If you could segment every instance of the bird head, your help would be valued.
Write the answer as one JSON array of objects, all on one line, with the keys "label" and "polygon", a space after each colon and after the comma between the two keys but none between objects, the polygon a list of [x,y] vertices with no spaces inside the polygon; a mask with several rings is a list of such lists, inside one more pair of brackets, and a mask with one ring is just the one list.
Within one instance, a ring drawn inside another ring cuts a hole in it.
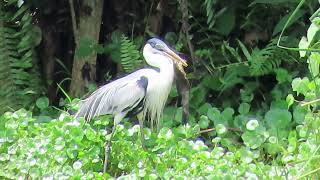
[{"label": "bird head", "polygon": [[152,48],[153,53],[155,53],[162,54],[168,57],[179,67],[187,67],[188,65],[184,59],[183,59],[176,53],[167,45],[162,41],[161,40],[156,38],[153,38],[147,41],[147,42]]}]

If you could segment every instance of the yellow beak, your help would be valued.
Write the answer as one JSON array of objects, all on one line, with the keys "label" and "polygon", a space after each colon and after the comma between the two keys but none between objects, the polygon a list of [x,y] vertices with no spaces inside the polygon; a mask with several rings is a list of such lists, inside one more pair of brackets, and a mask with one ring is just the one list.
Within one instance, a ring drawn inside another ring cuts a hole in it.
[{"label": "yellow beak", "polygon": [[188,65],[184,59],[183,59],[170,49],[168,48],[167,48],[163,51],[174,61],[176,62],[174,63],[180,64],[185,67],[189,66]]}]

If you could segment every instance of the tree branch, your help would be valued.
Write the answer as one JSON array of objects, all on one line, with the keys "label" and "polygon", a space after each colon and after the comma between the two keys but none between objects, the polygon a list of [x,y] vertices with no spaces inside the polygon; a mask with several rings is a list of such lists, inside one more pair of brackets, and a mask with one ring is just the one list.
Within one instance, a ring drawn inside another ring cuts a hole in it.
[{"label": "tree branch", "polygon": [[191,44],[191,39],[189,33],[190,26],[188,22],[189,15],[188,6],[188,0],[180,0],[180,10],[182,14],[182,31],[185,33],[188,45],[188,46],[192,61],[194,62],[195,58],[194,49],[192,42]]},{"label": "tree branch", "polygon": [[301,106],[305,106],[310,105],[316,103],[318,103],[320,101],[320,97],[319,99],[311,100],[313,101],[303,102],[302,101]]},{"label": "tree branch", "polygon": [[[200,134],[214,131],[217,130],[215,128],[211,128],[209,129],[202,130],[198,133]],[[227,130],[235,132],[239,132],[242,133],[242,130],[241,130],[237,128],[233,128],[227,127]]]},{"label": "tree branch", "polygon": [[69,1],[70,13],[71,13],[72,25],[73,32],[75,44],[78,44],[78,32],[76,20],[74,5],[73,0],[67,0]]}]

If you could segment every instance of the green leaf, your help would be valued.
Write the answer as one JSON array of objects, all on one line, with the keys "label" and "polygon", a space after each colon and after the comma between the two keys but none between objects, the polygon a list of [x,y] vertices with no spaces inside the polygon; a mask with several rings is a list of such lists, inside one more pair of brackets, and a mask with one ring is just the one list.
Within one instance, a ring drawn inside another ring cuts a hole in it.
[{"label": "green leaf", "polygon": [[52,119],[53,118],[48,116],[42,115],[41,115],[37,118],[36,122],[41,123],[46,123],[51,121]]},{"label": "green leaf", "polygon": [[205,114],[206,115],[210,108],[211,109],[212,108],[211,104],[207,103],[204,104],[197,109],[197,113],[201,114],[199,115],[204,115]]},{"label": "green leaf", "polygon": [[307,32],[307,39],[309,43],[313,41],[313,39],[318,31],[319,31],[319,29],[318,24],[317,26],[314,22],[319,21],[320,18],[318,17],[316,17],[313,21],[313,22],[308,29]]},{"label": "green leaf", "polygon": [[280,68],[279,68],[275,70],[276,74],[276,78],[279,83],[283,83],[287,81],[289,81],[289,83],[292,79],[291,75],[289,73],[286,69]]},{"label": "green leaf", "polygon": [[243,115],[249,113],[250,109],[250,105],[247,103],[241,103],[238,109],[238,112]]},{"label": "green leaf", "polygon": [[42,32],[40,27],[38,26],[33,26],[30,32],[31,32],[32,45],[37,46],[41,43],[42,39]]},{"label": "green leaf", "polygon": [[235,117],[234,120],[233,125],[238,128],[240,129],[244,129],[246,125],[246,122],[248,119],[249,118],[244,115],[239,115]]},{"label": "green leaf", "polygon": [[191,92],[190,103],[191,106],[198,107],[203,103],[205,98],[206,92],[205,88],[200,87],[202,86],[198,86],[193,88],[192,88],[190,92]]},{"label": "green leaf", "polygon": [[254,158],[254,156],[252,150],[246,147],[244,147],[240,148],[238,151],[237,149],[237,153],[241,160],[241,162],[248,164],[252,162]]},{"label": "green leaf", "polygon": [[288,144],[289,142],[288,148],[288,152],[292,153],[293,152],[296,150],[297,146],[297,135],[296,131],[290,131],[288,139]]},{"label": "green leaf", "polygon": [[123,34],[120,30],[116,30],[112,32],[111,39],[112,43],[116,44],[120,44],[121,42],[121,38]]},{"label": "green leaf", "polygon": [[308,111],[307,107],[297,106],[296,105],[293,109],[293,116],[294,122],[296,122],[298,124],[303,124],[305,119],[305,117]]},{"label": "green leaf", "polygon": [[26,11],[29,9],[29,6],[22,6],[14,15],[11,19],[11,21],[14,21],[15,20]]},{"label": "green leaf", "polygon": [[216,108],[210,108],[207,113],[207,116],[210,120],[215,121],[220,118],[220,111]]},{"label": "green leaf", "polygon": [[[309,43],[306,37],[304,36],[303,36],[300,41],[299,44],[299,49],[307,49],[309,47]],[[299,51],[300,57],[305,57],[305,56],[307,52],[308,51]]]},{"label": "green leaf", "polygon": [[48,107],[49,105],[49,99],[46,97],[40,97],[42,98],[38,98],[36,102],[36,106],[40,109],[44,109]]},{"label": "green leaf", "polygon": [[299,78],[295,78],[292,82],[292,87],[293,91],[296,91],[299,96],[300,92],[301,94],[306,95],[309,90],[309,87],[308,86],[310,82],[308,78],[306,77],[302,78],[304,79]]},{"label": "green leaf", "polygon": [[266,138],[264,135],[265,129],[262,132],[262,129],[259,133],[259,131],[246,131],[246,132],[242,134],[241,138],[243,139],[244,143],[247,147],[249,147],[253,149],[257,149],[259,147],[265,142]]},{"label": "green leaf", "polygon": [[251,59],[251,56],[248,50],[243,43],[239,40],[237,40],[242,51],[248,61],[252,60]]},{"label": "green leaf", "polygon": [[242,89],[240,90],[241,100],[244,102],[251,102],[253,100],[254,96],[251,92],[246,91]]},{"label": "green leaf", "polygon": [[222,78],[220,78],[220,82],[222,83],[222,87],[221,91],[225,91],[226,89],[231,88],[237,84],[241,83],[243,80],[242,78],[238,77],[238,76],[235,71],[232,70],[232,68],[227,68],[227,70]]},{"label": "green leaf", "polygon": [[280,129],[278,128],[284,129],[288,128],[290,124],[292,119],[292,115],[291,114],[288,110],[280,109],[272,109],[268,111],[265,116],[265,120],[268,126],[272,128],[275,128]]},{"label": "green leaf", "polygon": [[294,98],[292,94],[289,94],[286,98],[286,103],[287,101],[288,108],[293,104],[295,99]]},{"label": "green leaf", "polygon": [[318,53],[311,53],[311,54],[308,60],[309,68],[310,71],[313,76],[313,77],[317,77],[319,73],[320,58],[320,54]]},{"label": "green leaf", "polygon": [[221,116],[224,118],[222,118],[224,122],[221,124],[225,124],[228,125],[232,124],[233,120],[234,110],[232,108],[228,107],[229,108],[225,108],[223,112],[222,111]]},{"label": "green leaf", "polygon": [[278,153],[282,152],[282,148],[284,147],[282,147],[277,143],[268,143],[265,145],[268,153],[272,155],[276,155]]},{"label": "green leaf", "polygon": [[87,127],[84,132],[86,136],[88,139],[88,140],[92,141],[99,140],[97,139],[97,135],[96,131],[94,131],[91,127]]},{"label": "green leaf", "polygon": [[233,29],[234,29],[236,17],[235,16],[234,10],[231,8],[227,8],[217,19],[215,25],[215,30],[219,33],[225,36],[228,36]]},{"label": "green leaf", "polygon": [[[288,20],[291,15],[292,14],[288,14],[283,17],[282,17],[278,23],[275,27],[273,31],[273,36],[279,33],[283,29],[285,24]],[[291,26],[293,24],[305,14],[305,11],[299,10],[299,12],[298,10],[296,14],[295,12],[295,14],[292,18],[287,27],[287,28]]]},{"label": "green leaf", "polygon": [[204,129],[208,128],[209,124],[209,120],[207,116],[201,115],[200,120],[198,124],[199,124],[200,128]]}]

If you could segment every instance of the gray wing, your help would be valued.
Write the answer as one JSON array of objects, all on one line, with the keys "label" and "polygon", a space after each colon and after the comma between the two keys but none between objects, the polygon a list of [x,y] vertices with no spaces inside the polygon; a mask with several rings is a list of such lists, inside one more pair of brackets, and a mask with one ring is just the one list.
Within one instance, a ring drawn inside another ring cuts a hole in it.
[{"label": "gray wing", "polygon": [[106,114],[111,114],[118,115],[122,113],[123,117],[129,113],[135,113],[131,111],[138,111],[143,109],[137,106],[142,106],[146,94],[146,90],[148,85],[148,78],[142,75],[138,72],[131,74],[120,79],[114,81],[101,87],[94,92],[87,98],[80,103],[80,108],[74,117],[84,117],[88,120],[91,120],[93,117]]}]

